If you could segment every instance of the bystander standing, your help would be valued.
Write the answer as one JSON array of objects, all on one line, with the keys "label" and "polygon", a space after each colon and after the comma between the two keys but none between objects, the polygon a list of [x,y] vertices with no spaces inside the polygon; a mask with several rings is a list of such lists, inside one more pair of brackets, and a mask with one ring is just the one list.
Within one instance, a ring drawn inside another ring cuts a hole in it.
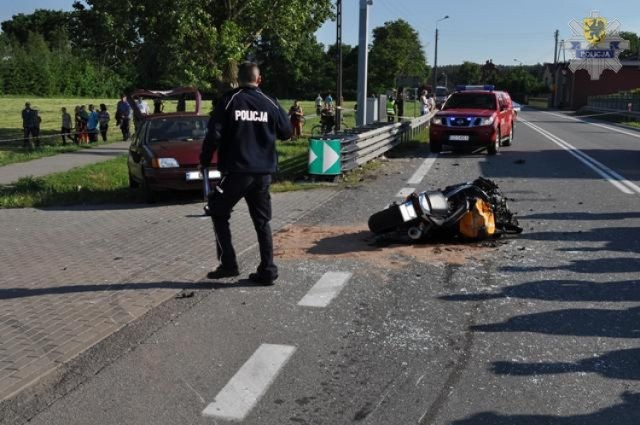
[{"label": "bystander standing", "polygon": [[62,144],[65,145],[67,144],[66,141],[68,137],[71,140],[72,119],[70,114],[67,111],[66,107],[62,107],[61,110],[62,115],[61,118],[61,132]]},{"label": "bystander standing", "polygon": [[400,87],[397,92],[395,104],[396,110],[397,119],[399,122],[403,120],[404,114],[404,88]]},{"label": "bystander standing", "polygon": [[302,135],[302,125],[304,117],[303,109],[298,100],[294,100],[293,104],[289,110],[290,123],[292,128],[293,134],[292,138],[295,140]]},{"label": "bystander standing", "polygon": [[421,111],[421,115],[425,115],[429,113],[429,104],[427,90],[423,90],[421,93],[420,100]]},{"label": "bystander standing", "polygon": [[164,103],[161,98],[157,97],[159,98],[155,98],[153,101],[154,108],[153,113],[156,114],[162,113],[164,109]]},{"label": "bystander standing", "polygon": [[89,108],[87,123],[87,129],[89,141],[91,143],[95,143],[99,140],[97,139],[99,128],[99,114],[95,109],[93,104],[88,104],[88,110]]},{"label": "bystander standing", "polygon": [[99,128],[100,132],[103,142],[107,142],[107,136],[110,118],[110,115],[105,104],[100,104],[100,111],[98,112],[99,124]]},{"label": "bystander standing", "polygon": [[123,141],[127,141],[130,136],[130,127],[131,107],[127,101],[127,97],[123,93],[120,100],[117,104],[116,109],[116,118],[117,122],[120,127],[122,133]]},{"label": "bystander standing", "polygon": [[22,111],[23,131],[23,147],[31,149],[34,147],[34,141],[37,148],[40,143],[39,138],[39,127],[38,118],[39,120],[38,112],[34,109],[32,109],[30,103],[26,101],[25,107]]}]

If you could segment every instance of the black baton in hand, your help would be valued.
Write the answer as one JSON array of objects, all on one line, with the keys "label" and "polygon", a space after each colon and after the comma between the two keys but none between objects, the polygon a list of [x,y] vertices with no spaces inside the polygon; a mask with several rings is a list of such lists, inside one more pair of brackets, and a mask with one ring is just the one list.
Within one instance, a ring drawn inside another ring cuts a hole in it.
[{"label": "black baton in hand", "polygon": [[210,216],[211,214],[209,206],[209,196],[210,192],[209,175],[209,171],[208,167],[203,167],[201,172],[203,179],[203,191],[205,204],[204,208],[204,212],[205,216]]}]

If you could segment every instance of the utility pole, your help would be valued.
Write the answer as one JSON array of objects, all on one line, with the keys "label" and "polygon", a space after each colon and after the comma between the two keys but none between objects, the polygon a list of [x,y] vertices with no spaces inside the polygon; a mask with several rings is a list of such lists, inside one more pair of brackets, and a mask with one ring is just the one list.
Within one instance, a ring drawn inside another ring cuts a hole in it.
[{"label": "utility pole", "polygon": [[554,50],[554,89],[552,95],[552,107],[555,108],[558,106],[558,97],[559,67],[558,63],[559,59],[559,30],[556,30],[554,34],[555,45]]},{"label": "utility pole", "polygon": [[338,57],[337,87],[336,115],[335,131],[341,131],[342,111],[343,106],[342,97],[343,58],[342,56],[342,0],[337,0],[337,17],[336,21],[337,25],[336,45],[338,53]]},{"label": "utility pole", "polygon": [[437,84],[437,66],[438,46],[439,32],[438,27],[438,23],[443,20],[448,19],[450,19],[449,18],[448,14],[442,18],[436,20],[435,37],[435,44],[434,61],[432,89],[432,92],[436,92],[435,91]]},{"label": "utility pole", "polygon": [[367,79],[368,57],[368,7],[373,4],[373,0],[360,0],[359,31],[359,48],[358,69],[358,95],[357,126],[364,126],[366,120],[367,98]]},{"label": "utility pole", "polygon": [[554,52],[554,64],[558,64],[557,63],[559,59],[559,49],[558,51],[559,43],[559,30],[556,30],[554,34],[555,43]]},{"label": "utility pole", "polygon": [[436,23],[435,36],[435,41],[434,62],[433,74],[432,83],[432,90],[434,93],[437,85],[437,66],[438,46],[438,42],[439,34],[438,29]]}]

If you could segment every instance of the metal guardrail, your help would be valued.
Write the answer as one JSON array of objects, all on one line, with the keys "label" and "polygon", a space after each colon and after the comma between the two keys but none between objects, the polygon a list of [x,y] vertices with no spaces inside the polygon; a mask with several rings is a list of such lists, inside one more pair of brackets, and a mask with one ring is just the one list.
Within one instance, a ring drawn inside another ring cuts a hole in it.
[{"label": "metal guardrail", "polygon": [[628,111],[626,108],[625,110],[608,108],[595,106],[590,106],[588,105],[580,109],[581,111],[585,111],[599,113],[596,115],[618,115],[627,117],[631,117],[640,118],[640,111],[634,111],[636,110]]},{"label": "metal guardrail", "polygon": [[324,136],[323,139],[332,140],[340,140],[340,150],[341,172],[346,172],[354,169],[378,157],[404,141],[408,141],[419,133],[425,130],[428,126],[433,114],[429,114],[410,120],[393,123],[377,123],[362,127]]}]

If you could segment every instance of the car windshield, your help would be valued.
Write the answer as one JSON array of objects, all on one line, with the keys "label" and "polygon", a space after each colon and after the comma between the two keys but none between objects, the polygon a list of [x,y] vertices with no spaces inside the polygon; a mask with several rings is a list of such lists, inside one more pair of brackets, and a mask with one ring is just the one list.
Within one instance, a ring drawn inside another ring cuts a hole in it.
[{"label": "car windshield", "polygon": [[460,93],[454,93],[447,101],[442,110],[455,109],[496,109],[496,104],[495,95],[487,93],[470,93],[466,94]]},{"label": "car windshield", "polygon": [[151,143],[169,141],[181,141],[198,140],[203,139],[206,133],[208,118],[205,116],[195,116],[193,117],[170,117],[159,119],[155,119],[149,122],[148,129],[148,141]]}]

